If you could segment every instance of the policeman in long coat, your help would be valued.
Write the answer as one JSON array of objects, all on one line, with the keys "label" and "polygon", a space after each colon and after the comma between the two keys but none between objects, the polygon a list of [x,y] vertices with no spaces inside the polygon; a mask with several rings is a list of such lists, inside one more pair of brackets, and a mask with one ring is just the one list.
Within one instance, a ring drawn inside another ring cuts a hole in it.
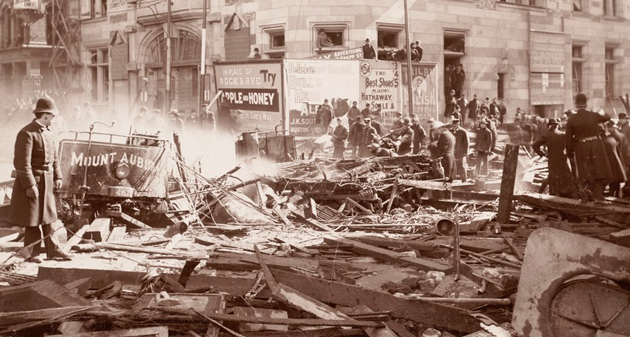
[{"label": "policeman in long coat", "polygon": [[358,157],[368,157],[372,156],[372,152],[371,152],[369,147],[373,142],[378,141],[379,137],[375,128],[371,126],[371,118],[365,118],[364,121],[365,125],[361,131],[358,141]]},{"label": "policeman in long coat", "polygon": [[[565,150],[566,134],[558,129],[559,121],[558,119],[553,118],[548,121],[548,131],[537,140],[533,145],[533,150],[542,157],[545,156],[548,158],[548,172],[549,190],[550,194],[565,197],[577,197],[577,187],[574,182],[574,178],[569,167]],[[546,153],[542,148],[543,144],[547,149]]]},{"label": "policeman in long coat", "polygon": [[581,93],[575,97],[575,105],[577,109],[577,113],[573,115],[568,119],[566,127],[566,144],[567,156],[570,158],[574,156],[577,166],[577,173],[582,203],[588,200],[589,194],[596,203],[606,203],[603,194],[603,190],[605,185],[612,177],[610,168],[603,143],[599,135],[598,124],[610,120],[610,116],[596,113],[586,109],[587,105],[587,97]]},{"label": "policeman in long coat", "polygon": [[336,118],[337,124],[332,133],[332,140],[334,148],[333,158],[343,159],[343,154],[345,150],[346,145],[345,144],[349,133],[345,126],[342,123],[341,118]]},{"label": "policeman in long coat", "polygon": [[19,131],[15,142],[14,165],[17,174],[12,193],[10,223],[25,227],[25,247],[35,242],[29,261],[38,263],[42,261],[38,257],[41,246],[39,241],[43,235],[48,258],[69,258],[60,248],[51,232],[51,225],[58,220],[54,195],[54,190],[62,187],[62,176],[57,155],[57,148],[55,138],[50,128],[51,122],[58,113],[54,101],[47,97],[38,99],[34,112],[35,119]]}]

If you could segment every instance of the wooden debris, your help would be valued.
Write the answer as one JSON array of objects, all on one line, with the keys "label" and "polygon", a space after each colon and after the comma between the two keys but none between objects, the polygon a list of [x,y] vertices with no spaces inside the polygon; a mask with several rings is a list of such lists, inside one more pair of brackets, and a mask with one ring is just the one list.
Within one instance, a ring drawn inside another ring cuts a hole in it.
[{"label": "wooden debris", "polygon": [[516,145],[506,144],[505,151],[505,158],[501,183],[501,189],[499,201],[499,208],[497,216],[497,221],[502,224],[509,223],[510,214],[512,207],[512,202],[516,178],[516,172],[518,164],[518,154],[520,146]]}]

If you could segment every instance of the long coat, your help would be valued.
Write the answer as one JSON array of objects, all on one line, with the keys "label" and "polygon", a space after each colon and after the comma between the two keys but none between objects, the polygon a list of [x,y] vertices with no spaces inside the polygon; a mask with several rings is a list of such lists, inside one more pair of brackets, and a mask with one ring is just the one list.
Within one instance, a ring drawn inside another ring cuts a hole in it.
[{"label": "long coat", "polygon": [[604,180],[609,181],[611,178],[611,172],[603,143],[599,136],[598,124],[608,121],[611,117],[601,115],[581,108],[577,113],[571,116],[567,122],[566,129],[566,152],[570,159],[574,154],[577,166],[577,174],[580,179],[585,182],[590,182],[598,180]]},{"label": "long coat", "polygon": [[362,130],[360,136],[358,143],[359,149],[358,153],[359,157],[368,157],[372,156],[372,152],[370,150],[368,146],[378,139],[378,135],[376,129],[371,126],[365,125]]},{"label": "long coat", "polygon": [[454,156],[455,146],[455,136],[449,131],[444,131],[440,133],[440,134],[436,145],[432,153],[435,158],[441,157],[441,163],[443,167],[445,173],[445,177],[450,181],[452,181],[455,175],[455,160]]},{"label": "long coat", "polygon": [[[575,196],[577,192],[577,187],[574,182],[574,178],[569,167],[565,149],[566,136],[564,132],[555,129],[554,131],[549,131],[538,139],[533,145],[533,150],[541,156],[547,156],[548,160],[548,177],[551,195],[555,195],[569,197]],[[541,148],[545,144],[547,148],[547,154]]]},{"label": "long coat", "polygon": [[479,128],[477,131],[477,135],[475,143],[475,150],[479,152],[483,152],[486,153],[490,152],[492,145],[492,134],[490,130],[486,128],[485,129]]},{"label": "long coat", "polygon": [[630,164],[630,143],[627,138],[624,134],[617,130],[611,130],[610,134],[617,142],[618,144],[620,157],[624,168]]},{"label": "long coat", "polygon": [[469,151],[469,138],[468,134],[466,130],[460,127],[459,127],[453,131],[455,138],[455,145],[454,154],[455,158],[459,160],[467,156]]},{"label": "long coat", "polygon": [[[17,175],[13,188],[11,203],[11,213],[9,223],[27,227],[35,227],[41,224],[50,224],[57,221],[57,216],[55,200],[53,192],[54,186],[54,180],[62,179],[62,174],[59,165],[57,154],[57,148],[54,135],[49,129],[33,121],[20,130],[16,138],[14,154],[14,165]],[[38,199],[29,199],[25,191],[33,185],[37,186],[39,193]]]},{"label": "long coat", "polygon": [[612,135],[607,135],[602,137],[602,142],[603,142],[611,173],[608,183],[618,183],[626,181],[626,177],[622,162],[621,157],[619,150],[619,145],[615,139]]}]

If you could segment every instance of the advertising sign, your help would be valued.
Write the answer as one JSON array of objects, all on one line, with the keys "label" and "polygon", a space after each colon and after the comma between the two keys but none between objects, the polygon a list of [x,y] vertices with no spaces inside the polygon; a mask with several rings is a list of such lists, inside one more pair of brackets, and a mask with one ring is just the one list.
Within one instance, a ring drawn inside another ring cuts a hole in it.
[{"label": "advertising sign", "polygon": [[218,102],[219,106],[218,117],[218,127],[238,133],[256,131],[267,132],[274,131],[277,126],[282,124],[282,75],[280,62],[249,62],[245,63],[221,63],[215,64],[215,71],[216,89],[223,91]]},{"label": "advertising sign", "polygon": [[360,86],[360,94],[359,107],[364,108],[368,102],[373,107],[380,107],[380,116],[376,117],[379,121],[384,129],[389,129],[393,123],[397,118],[397,114],[401,111],[400,107],[399,92],[401,84],[399,75],[400,73],[397,62],[385,61],[363,60],[359,64]]},{"label": "advertising sign", "polygon": [[359,48],[355,48],[339,51],[329,52],[331,53],[320,54],[310,58],[313,59],[328,59],[332,60],[337,59],[363,59],[363,52],[362,47],[357,47]]},{"label": "advertising sign", "polygon": [[[438,119],[438,92],[437,69],[436,64],[422,63],[412,63],[412,85],[413,108],[412,113],[416,114],[421,122],[425,123],[429,118]],[[402,88],[402,105],[404,110],[403,114],[405,117],[409,116],[407,75],[407,64],[401,64]]]},{"label": "advertising sign", "polygon": [[14,10],[40,10],[41,8],[41,0],[13,0],[13,6]]},{"label": "advertising sign", "polygon": [[[84,141],[78,141],[62,140],[60,144],[60,165],[65,182],[62,192],[69,193],[80,193],[87,167],[87,185],[89,189],[89,194],[114,197],[147,197],[162,198],[166,197],[166,189],[168,181],[168,156],[164,147],[152,146],[134,146],[130,145],[92,142],[88,152],[88,143]],[[116,169],[121,170],[117,176]]]},{"label": "advertising sign", "polygon": [[317,60],[313,59],[299,60],[293,60],[285,59],[284,64],[285,77],[286,108],[289,112],[290,131],[297,136],[319,136],[325,134],[329,126],[329,118],[318,118],[318,109],[327,99],[329,107],[333,112],[333,117],[345,117],[351,102],[360,98],[359,88],[358,61],[354,60]]}]

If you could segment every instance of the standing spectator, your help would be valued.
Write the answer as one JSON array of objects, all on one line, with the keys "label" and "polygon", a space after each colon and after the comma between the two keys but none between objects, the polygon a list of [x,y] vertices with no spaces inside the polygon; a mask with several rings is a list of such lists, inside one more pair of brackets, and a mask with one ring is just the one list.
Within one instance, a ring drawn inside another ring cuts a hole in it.
[{"label": "standing spectator", "polygon": [[[620,142],[621,148],[622,157],[625,168],[626,175],[629,180],[626,181],[622,190],[624,198],[626,197],[630,197],[630,156],[629,150],[630,144],[630,125],[628,124],[627,113],[619,113],[620,130],[612,135]],[[616,133],[619,136],[615,136]],[[627,144],[628,146],[623,145]]]},{"label": "standing spectator", "polygon": [[346,140],[349,134],[347,129],[342,123],[341,118],[336,118],[337,124],[332,133],[332,140],[334,148],[333,158],[343,159],[343,154],[345,150],[346,146]]},{"label": "standing spectator", "polygon": [[33,244],[31,253],[27,261],[38,263],[42,262],[39,257],[41,246],[39,242],[43,236],[48,258],[54,258],[69,259],[69,256],[62,251],[51,229],[53,223],[57,222],[57,213],[54,192],[62,187],[62,174],[59,164],[55,138],[50,129],[51,122],[58,114],[55,102],[49,97],[38,99],[34,111],[35,119],[20,130],[16,138],[14,156],[14,166],[17,173],[13,188],[11,200],[11,210],[9,223],[25,227],[24,246],[28,247]]},{"label": "standing spectator", "polygon": [[147,124],[146,126],[147,130],[147,134],[152,135],[159,135],[164,136],[161,134],[165,131],[166,123],[162,117],[162,113],[160,109],[153,109],[151,114],[151,118],[147,120]]},{"label": "standing spectator", "polygon": [[329,47],[333,45],[332,41],[325,31],[324,29],[320,29],[318,34],[317,41],[317,48],[321,51],[323,47]]},{"label": "standing spectator", "polygon": [[372,153],[369,148],[370,144],[371,144],[379,139],[377,132],[371,125],[371,118],[364,118],[364,125],[359,136],[358,147],[359,147],[358,152],[359,157],[369,157]]},{"label": "standing spectator", "polygon": [[404,155],[412,153],[413,149],[414,133],[413,129],[411,127],[411,120],[408,118],[404,118],[402,124],[398,141],[398,155]]},{"label": "standing spectator", "polygon": [[371,114],[370,103],[366,103],[366,107],[360,112],[361,116],[361,117],[365,118],[369,118]]},{"label": "standing spectator", "polygon": [[69,127],[71,130],[76,131],[82,131],[86,129],[87,129],[87,125],[85,125],[85,123],[82,111],[80,106],[78,105],[77,105],[73,107],[72,113],[68,121]]},{"label": "standing spectator", "polygon": [[463,69],[461,64],[459,64],[452,73],[451,76],[451,89],[454,89],[456,93],[456,96],[459,97],[463,91],[463,89],[465,81],[465,73]]},{"label": "standing spectator", "polygon": [[351,123],[350,128],[348,139],[349,144],[352,151],[352,155],[356,157],[360,142],[360,138],[364,128],[365,124],[363,118],[359,116],[355,120],[355,121]]},{"label": "standing spectator", "polygon": [[468,104],[468,117],[470,121],[474,124],[477,118],[477,117],[479,110],[479,101],[477,97],[477,94],[473,94],[473,98]]},{"label": "standing spectator", "polygon": [[483,120],[479,122],[479,127],[477,130],[477,134],[475,146],[475,150],[477,153],[477,163],[476,170],[477,176],[482,175],[488,175],[488,156],[491,150],[492,144],[492,136],[491,132],[487,127],[487,122]]},{"label": "standing spectator", "polygon": [[253,55],[250,57],[253,59],[260,59],[262,58],[260,53],[259,48],[255,47],[253,51]]},{"label": "standing spectator", "polygon": [[455,136],[447,129],[447,125],[439,121],[434,121],[434,134],[437,139],[436,143],[431,144],[430,149],[434,158],[441,158],[441,163],[444,170],[446,181],[451,181],[454,179],[455,165],[454,161],[455,141]]},{"label": "standing spectator", "polygon": [[168,129],[168,133],[167,137],[169,137],[169,138],[175,134],[176,134],[180,137],[184,135],[184,123],[180,113],[176,109],[172,109],[169,114]]},{"label": "standing spectator", "polygon": [[357,106],[357,101],[353,101],[352,104],[352,106],[348,109],[347,114],[348,121],[350,124],[354,123],[361,114],[361,113]]},{"label": "standing spectator", "polygon": [[621,114],[620,112],[618,116],[619,120],[621,134],[622,132],[630,142],[630,123],[629,123],[627,114],[622,112]]},{"label": "standing spectator", "polygon": [[484,113],[487,116],[489,116],[490,112],[489,103],[489,97],[486,97],[484,101],[482,101],[480,105],[479,110],[480,113]]},{"label": "standing spectator", "polygon": [[369,37],[365,39],[365,44],[362,46],[363,56],[364,59],[372,59],[376,60],[377,59],[377,55],[375,50],[373,46],[371,45]]},{"label": "standing spectator", "polygon": [[451,94],[447,101],[445,105],[444,115],[445,119],[446,119],[450,118],[455,109],[458,105],[455,96],[455,90],[451,90]]},{"label": "standing spectator", "polygon": [[96,112],[92,107],[90,102],[86,101],[83,106],[83,117],[84,119],[87,123],[89,125],[95,122],[98,118]]},{"label": "standing spectator", "polygon": [[468,105],[469,103],[466,98],[465,94],[462,93],[458,99],[457,98],[457,103],[460,109],[461,117],[460,123],[460,127],[464,127],[467,114],[468,114]]},{"label": "standing spectator", "polygon": [[496,147],[498,136],[498,129],[497,127],[498,121],[495,116],[489,116],[491,117],[486,119],[488,128],[491,132],[492,138],[492,144],[490,152],[494,152]]},{"label": "standing spectator", "polygon": [[581,93],[576,95],[575,101],[575,105],[578,110],[576,114],[570,117],[566,126],[566,144],[567,156],[570,158],[575,157],[577,168],[578,181],[580,185],[580,195],[582,202],[587,202],[589,196],[597,203],[603,204],[607,203],[604,198],[603,193],[604,187],[607,182],[611,180],[612,176],[603,142],[599,137],[599,129],[598,124],[610,120],[610,116],[597,114],[587,109],[587,96]]},{"label": "standing spectator", "polygon": [[323,130],[323,134],[327,134],[331,122],[333,118],[333,112],[332,108],[328,102],[328,99],[325,99],[323,104],[318,107],[316,118],[316,123],[322,125]]},{"label": "standing spectator", "polygon": [[497,98],[493,98],[491,103],[490,103],[489,107],[490,113],[489,111],[489,116],[499,117],[499,105],[497,102]]},{"label": "standing spectator", "polygon": [[[614,138],[618,145],[619,155],[621,159],[622,166],[627,178],[630,178],[630,171],[627,169],[630,164],[630,143],[625,135],[617,129],[617,124],[611,119],[607,124],[607,132]],[[626,195],[627,187],[624,191],[624,195]]]},{"label": "standing spectator", "polygon": [[188,128],[193,130],[197,130],[199,125],[199,117],[197,112],[195,109],[191,109],[189,116],[186,119],[186,123],[185,123]]},{"label": "standing spectator", "polygon": [[412,114],[411,116],[412,120],[411,127],[414,132],[413,145],[413,154],[416,154],[420,152],[423,143],[426,136],[426,133],[419,121],[416,114]]},{"label": "standing spectator", "polygon": [[419,41],[415,41],[415,49],[417,53],[418,57],[417,62],[421,62],[422,61],[423,53],[423,48],[421,46]]},{"label": "standing spectator", "polygon": [[501,99],[499,103],[499,120],[500,124],[502,124],[504,123],[504,119],[507,112],[507,108],[505,104],[503,99]]},{"label": "standing spectator", "polygon": [[[541,157],[547,157],[548,165],[548,172],[549,194],[563,197],[572,198],[577,197],[577,188],[574,182],[574,178],[569,167],[565,150],[566,140],[565,133],[558,129],[559,123],[557,119],[552,118],[548,122],[548,132],[544,135],[538,138],[533,145],[533,150]],[[545,146],[547,150],[543,151],[542,146]]]},{"label": "standing spectator", "polygon": [[452,88],[452,82],[451,82],[453,70],[452,65],[448,64],[445,69],[444,72],[444,88],[445,98],[446,100],[450,99],[449,94]]},{"label": "standing spectator", "polygon": [[467,180],[466,158],[468,154],[469,148],[469,137],[467,132],[460,124],[460,120],[454,119],[451,131],[455,137],[455,147],[454,151],[455,165],[455,177],[459,177],[463,183]]},{"label": "standing spectator", "polygon": [[614,122],[609,121],[598,126],[601,139],[604,145],[606,151],[606,155],[611,171],[611,176],[607,182],[609,189],[609,194],[614,197],[619,197],[621,182],[625,182],[627,178],[624,170],[619,147],[619,144],[609,132],[615,127]]},{"label": "standing spectator", "polygon": [[412,43],[411,42],[409,51],[411,55],[411,61],[414,62],[418,62],[418,60],[419,56],[414,43]]},{"label": "standing spectator", "polygon": [[132,129],[134,133],[139,133],[143,134],[147,132],[147,127],[149,118],[147,115],[147,109],[145,106],[141,106],[138,111],[132,122]]},{"label": "standing spectator", "polygon": [[451,115],[451,121],[452,123],[455,119],[456,120],[459,122],[461,119],[461,115],[460,110],[461,112],[459,105],[455,105],[454,110]]}]

